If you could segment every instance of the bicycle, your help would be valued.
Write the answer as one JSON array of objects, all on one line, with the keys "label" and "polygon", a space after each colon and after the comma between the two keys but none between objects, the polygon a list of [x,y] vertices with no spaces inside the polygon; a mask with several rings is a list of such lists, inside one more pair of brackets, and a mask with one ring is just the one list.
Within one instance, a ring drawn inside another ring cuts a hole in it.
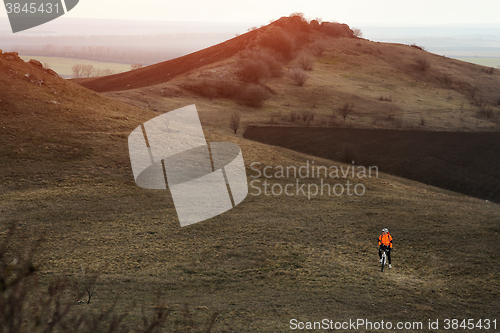
[{"label": "bicycle", "polygon": [[381,267],[381,272],[385,271],[384,270],[384,268],[387,263],[387,254],[388,250],[386,246],[385,245],[382,249]]}]

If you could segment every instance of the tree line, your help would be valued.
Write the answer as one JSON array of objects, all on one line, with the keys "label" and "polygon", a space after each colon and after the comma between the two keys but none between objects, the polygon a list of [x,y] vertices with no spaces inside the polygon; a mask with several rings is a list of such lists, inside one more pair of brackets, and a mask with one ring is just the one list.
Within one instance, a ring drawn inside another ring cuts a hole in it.
[{"label": "tree line", "polygon": [[[98,77],[110,75],[115,74],[116,72],[108,68],[101,69],[97,68],[90,64],[76,64],[72,66],[73,78],[79,78]],[[131,66],[131,70],[142,68],[144,66],[141,64],[133,64],[129,66]]]},{"label": "tree line", "polygon": [[168,54],[164,52],[157,52],[132,49],[115,48],[100,46],[93,46],[75,47],[66,45],[64,46],[57,46],[53,44],[47,44],[36,48],[32,47],[16,47],[16,52],[25,55],[32,55],[52,57],[74,58],[97,61],[121,63],[133,63],[152,64],[167,60],[176,56],[172,54]]}]

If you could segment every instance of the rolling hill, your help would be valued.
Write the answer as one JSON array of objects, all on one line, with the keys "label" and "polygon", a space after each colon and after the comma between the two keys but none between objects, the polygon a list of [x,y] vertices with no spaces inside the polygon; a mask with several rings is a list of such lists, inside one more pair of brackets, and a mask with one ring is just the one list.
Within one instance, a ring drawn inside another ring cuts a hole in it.
[{"label": "rolling hill", "polygon": [[[333,24],[333,30],[328,30],[328,21],[319,25],[302,21],[297,17],[279,19],[270,24],[204,50],[138,70],[102,78],[79,79],[74,82],[98,92],[106,92],[109,96],[126,99],[148,109],[169,109],[170,100],[163,97],[183,95],[211,100],[215,103],[233,101],[232,108],[243,112],[246,122],[253,125],[267,123],[282,125],[292,125],[290,114],[309,111],[315,115],[310,126],[345,126],[367,128],[400,128],[457,131],[498,131],[500,120],[500,70],[464,62],[430,53],[415,45],[380,43],[354,37],[351,30],[340,24]],[[246,90],[251,83],[263,90],[258,98],[262,99],[261,108],[252,112],[239,104],[249,104]],[[309,67],[305,72],[306,82],[299,87],[291,77],[295,69]],[[339,110],[347,103],[354,107],[345,122],[339,114]],[[244,70],[259,74],[256,78],[245,74]]]}]

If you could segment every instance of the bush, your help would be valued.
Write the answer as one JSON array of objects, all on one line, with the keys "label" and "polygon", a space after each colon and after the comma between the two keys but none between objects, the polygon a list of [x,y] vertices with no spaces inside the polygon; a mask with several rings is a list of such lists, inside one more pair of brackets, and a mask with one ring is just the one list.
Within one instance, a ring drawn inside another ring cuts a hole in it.
[{"label": "bush", "polygon": [[[267,66],[269,70],[270,77],[281,77],[283,73],[282,70],[282,62],[278,61],[279,55],[276,54],[276,52],[269,49],[263,49],[258,51],[253,51],[247,54],[246,59],[251,59],[264,62]],[[241,60],[241,64],[246,60]]]},{"label": "bush", "polygon": [[[187,305],[180,314],[173,317],[173,312],[159,300],[149,309],[143,309],[142,314],[137,323],[126,322],[126,318],[129,314],[116,309],[115,305],[105,308],[86,305],[83,301],[76,301],[84,296],[86,292],[82,290],[82,285],[67,277],[55,277],[45,286],[46,274],[39,274],[32,260],[33,249],[25,249],[21,252],[17,249],[26,238],[14,235],[17,226],[13,225],[7,235],[1,237],[6,240],[0,243],[0,332],[20,333],[25,332],[60,332],[87,333],[106,332],[110,333],[141,332],[145,333],[174,332],[211,332],[218,314],[214,313],[205,323],[194,323]],[[88,280],[82,283],[88,288]]]},{"label": "bush", "polygon": [[215,98],[234,98],[238,96],[241,90],[240,84],[229,81],[224,81],[210,80],[206,79],[201,81],[195,82],[183,82],[180,87],[187,90],[202,96],[210,99]]},{"label": "bush", "polygon": [[356,160],[356,155],[357,155],[353,146],[349,143],[343,143],[341,147],[341,161],[347,163],[351,164],[352,163]]},{"label": "bush", "polygon": [[348,101],[343,104],[343,105],[339,110],[339,112],[341,116],[342,116],[344,123],[347,116],[348,115],[353,112],[353,109],[355,105],[354,102]]},{"label": "bush", "polygon": [[263,80],[270,77],[271,75],[269,67],[265,61],[258,59],[248,58],[240,62],[240,66],[236,73],[240,80],[250,83],[255,83],[255,84],[259,83]]},{"label": "bush", "polygon": [[301,54],[297,59],[297,62],[300,68],[301,67],[303,70],[308,71],[312,71],[313,67],[313,61],[310,57],[305,54]]},{"label": "bush", "polygon": [[350,29],[348,25],[344,24],[328,22],[322,22],[320,26],[320,31],[321,31],[328,35],[336,37],[354,37],[353,30]]},{"label": "bush", "polygon": [[327,48],[327,44],[323,41],[318,41],[311,46],[311,48],[314,54],[319,57],[320,56],[325,52]]},{"label": "bush", "polygon": [[425,48],[417,45],[418,44],[413,44],[409,46],[412,46],[410,47],[416,48],[420,50],[425,51]]},{"label": "bush", "polygon": [[417,66],[421,71],[425,71],[429,69],[430,67],[430,65],[429,61],[425,58],[424,57],[420,57],[415,60]]},{"label": "bush", "polygon": [[273,23],[275,26],[279,26],[287,31],[294,33],[294,35],[301,32],[309,33],[312,28],[305,18],[303,13],[293,13],[288,17],[283,17],[279,19]]},{"label": "bush", "polygon": [[283,61],[289,61],[293,58],[294,44],[293,38],[289,34],[278,28],[280,30],[274,30],[267,34],[261,38],[260,43],[263,47],[267,48],[276,52]]},{"label": "bush", "polygon": [[289,77],[299,86],[303,86],[307,80],[308,79],[308,75],[301,69],[299,68],[295,68],[290,72]]},{"label": "bush", "polygon": [[244,87],[240,94],[239,99],[243,104],[254,107],[261,107],[263,103],[269,96],[268,92],[265,88],[260,85],[252,84]]},{"label": "bush", "polygon": [[361,38],[363,34],[361,30],[357,28],[354,28],[352,29],[353,33],[353,37],[360,38]]},{"label": "bush", "polygon": [[451,86],[453,83],[453,81],[450,75],[448,74],[443,74],[442,79],[442,80],[447,86]]},{"label": "bush", "polygon": [[230,127],[234,132],[236,134],[238,129],[240,126],[241,117],[239,112],[235,111],[232,112],[230,119]]},{"label": "bush", "polygon": [[494,111],[490,108],[481,107],[481,109],[477,112],[476,117],[482,119],[492,119],[494,115],[493,112]]},{"label": "bush", "polygon": [[489,68],[484,68],[483,71],[488,74],[493,74],[495,70],[495,68],[493,67],[487,67]]}]

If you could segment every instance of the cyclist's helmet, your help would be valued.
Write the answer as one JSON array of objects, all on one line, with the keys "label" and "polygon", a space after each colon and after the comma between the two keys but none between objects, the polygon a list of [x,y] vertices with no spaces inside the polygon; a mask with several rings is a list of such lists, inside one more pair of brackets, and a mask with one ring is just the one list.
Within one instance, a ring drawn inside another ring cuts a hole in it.
[{"label": "cyclist's helmet", "polygon": [[384,228],[383,227],[382,232],[388,232],[390,231],[386,228]]}]

